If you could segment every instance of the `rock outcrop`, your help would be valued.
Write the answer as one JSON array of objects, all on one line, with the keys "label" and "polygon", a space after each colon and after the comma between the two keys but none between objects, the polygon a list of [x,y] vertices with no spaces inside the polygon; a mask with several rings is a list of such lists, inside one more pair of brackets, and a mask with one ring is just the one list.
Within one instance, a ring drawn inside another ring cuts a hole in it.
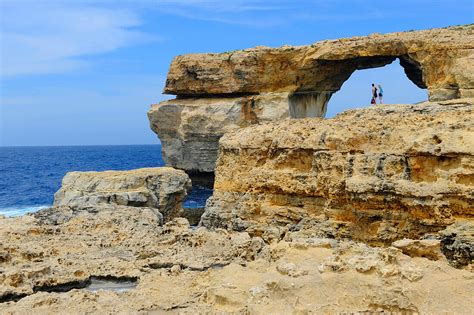
[{"label": "rock outcrop", "polygon": [[185,170],[191,173],[205,173],[214,171],[218,148],[218,141],[223,134],[253,124],[282,119],[288,117],[287,93],[270,93],[262,95],[242,97],[201,99],[197,98],[169,100],[153,106],[148,113],[151,128],[159,136],[162,146],[163,158],[166,164]]},{"label": "rock outcrop", "polygon": [[407,239],[404,239],[393,242],[392,246],[401,250],[403,253],[412,257],[425,257],[429,259],[435,260],[442,259],[443,255],[440,248],[440,240],[434,239],[427,239],[415,240]]},{"label": "rock outcrop", "polygon": [[[15,218],[0,218],[0,314],[21,314],[148,313],[163,313],[210,314],[245,313],[258,314],[391,312],[404,313],[446,313],[469,314],[472,306],[471,290],[474,284],[472,272],[453,268],[444,262],[406,256],[396,248],[375,248],[351,241],[339,241],[307,236],[300,231],[288,232],[283,241],[267,243],[260,237],[251,237],[248,233],[219,230],[191,229],[185,219],[177,218],[161,226],[159,214],[156,209],[109,205],[97,205],[82,208],[58,207],[43,210],[36,214]],[[92,292],[92,285],[97,279],[118,281],[118,290],[104,289]],[[136,287],[130,286],[136,280]]]},{"label": "rock outcrop", "polygon": [[187,174],[183,171],[167,167],[160,168],[147,168],[125,171],[83,172],[73,172],[67,173],[62,182],[62,186],[55,196],[54,205],[61,206],[79,207],[104,204],[112,204],[126,206],[155,208],[162,214],[165,221],[180,216],[182,212],[182,203],[191,187],[191,182]]},{"label": "rock outcrop", "polygon": [[389,244],[395,240],[403,238],[417,239],[428,233],[439,231],[461,218],[473,219],[474,210],[474,99],[457,100],[411,105],[386,105],[344,112],[332,119],[312,119],[289,120],[244,128],[221,137],[213,197],[208,202],[201,222],[204,226],[227,228],[248,232],[253,235],[282,234],[289,230],[308,229],[321,236],[361,240],[373,244]]},{"label": "rock outcrop", "polygon": [[153,106],[149,112],[150,126],[162,141],[163,155],[167,165],[183,169],[189,172],[213,172],[217,155],[218,140],[225,133],[235,129],[270,120],[277,121],[288,116],[295,118],[324,117],[329,99],[356,70],[384,66],[398,58],[408,78],[420,88],[428,89],[430,101],[435,101],[459,98],[474,97],[474,24],[447,28],[386,34],[373,34],[369,36],[322,41],[308,46],[285,46],[278,48],[261,47],[217,54],[192,54],[175,57],[170,67],[164,93],[178,95],[177,99],[164,102]]}]

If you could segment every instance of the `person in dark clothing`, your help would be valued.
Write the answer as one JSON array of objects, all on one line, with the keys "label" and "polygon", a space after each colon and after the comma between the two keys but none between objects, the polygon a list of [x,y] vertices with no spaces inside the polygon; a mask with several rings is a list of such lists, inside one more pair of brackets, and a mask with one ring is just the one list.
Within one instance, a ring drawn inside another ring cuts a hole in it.
[{"label": "person in dark clothing", "polygon": [[376,100],[378,95],[378,91],[377,88],[376,88],[374,83],[372,83],[372,97],[371,104],[376,104]]}]

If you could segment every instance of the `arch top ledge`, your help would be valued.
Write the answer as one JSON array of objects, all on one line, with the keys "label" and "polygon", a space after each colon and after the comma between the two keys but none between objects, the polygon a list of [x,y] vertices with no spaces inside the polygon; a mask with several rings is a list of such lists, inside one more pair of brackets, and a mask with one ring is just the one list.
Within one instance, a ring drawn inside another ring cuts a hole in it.
[{"label": "arch top ledge", "polygon": [[173,60],[168,74],[164,93],[197,97],[207,97],[211,95],[256,94],[270,92],[308,92],[337,91],[355,70],[380,67],[390,63],[398,57],[408,78],[419,87],[428,89],[430,100],[444,100],[462,97],[474,97],[474,24],[435,29],[384,34],[374,34],[367,36],[322,41],[308,46],[283,46],[279,48],[261,47],[217,54],[193,54],[178,56]]}]

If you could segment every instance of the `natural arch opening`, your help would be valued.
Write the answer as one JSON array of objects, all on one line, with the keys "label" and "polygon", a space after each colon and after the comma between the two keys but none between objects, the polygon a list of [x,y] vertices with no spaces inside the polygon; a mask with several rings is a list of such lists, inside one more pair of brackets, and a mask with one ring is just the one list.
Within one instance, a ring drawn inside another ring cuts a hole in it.
[{"label": "natural arch opening", "polygon": [[330,118],[343,111],[354,108],[366,107],[371,106],[371,84],[381,84],[383,91],[383,104],[411,104],[427,100],[428,96],[426,88],[422,80],[421,71],[413,71],[413,66],[409,64],[403,67],[404,62],[402,58],[390,64],[383,67],[359,70],[355,71],[343,85],[339,91],[333,94],[327,105],[327,111],[325,117]]},{"label": "natural arch opening", "polygon": [[342,110],[370,105],[371,95],[371,83],[381,84],[384,91],[384,103],[413,103],[428,99],[421,66],[405,54],[401,56],[386,56],[362,57],[345,60],[318,62],[317,67],[320,71],[317,76],[321,76],[320,72],[323,68],[325,72],[324,78],[314,83],[316,89],[322,88],[322,91],[297,91],[289,96],[289,107],[290,117],[295,118],[318,117],[331,117]]}]

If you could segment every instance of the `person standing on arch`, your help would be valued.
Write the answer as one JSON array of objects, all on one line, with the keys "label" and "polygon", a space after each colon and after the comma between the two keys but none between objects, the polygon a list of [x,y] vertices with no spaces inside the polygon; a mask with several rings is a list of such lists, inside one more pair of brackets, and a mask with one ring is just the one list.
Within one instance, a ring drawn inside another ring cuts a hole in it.
[{"label": "person standing on arch", "polygon": [[383,90],[380,84],[378,84],[378,91],[379,103],[382,104],[383,102]]},{"label": "person standing on arch", "polygon": [[376,100],[378,95],[377,90],[377,88],[376,88],[374,83],[372,83],[372,97],[371,104],[376,104]]}]

